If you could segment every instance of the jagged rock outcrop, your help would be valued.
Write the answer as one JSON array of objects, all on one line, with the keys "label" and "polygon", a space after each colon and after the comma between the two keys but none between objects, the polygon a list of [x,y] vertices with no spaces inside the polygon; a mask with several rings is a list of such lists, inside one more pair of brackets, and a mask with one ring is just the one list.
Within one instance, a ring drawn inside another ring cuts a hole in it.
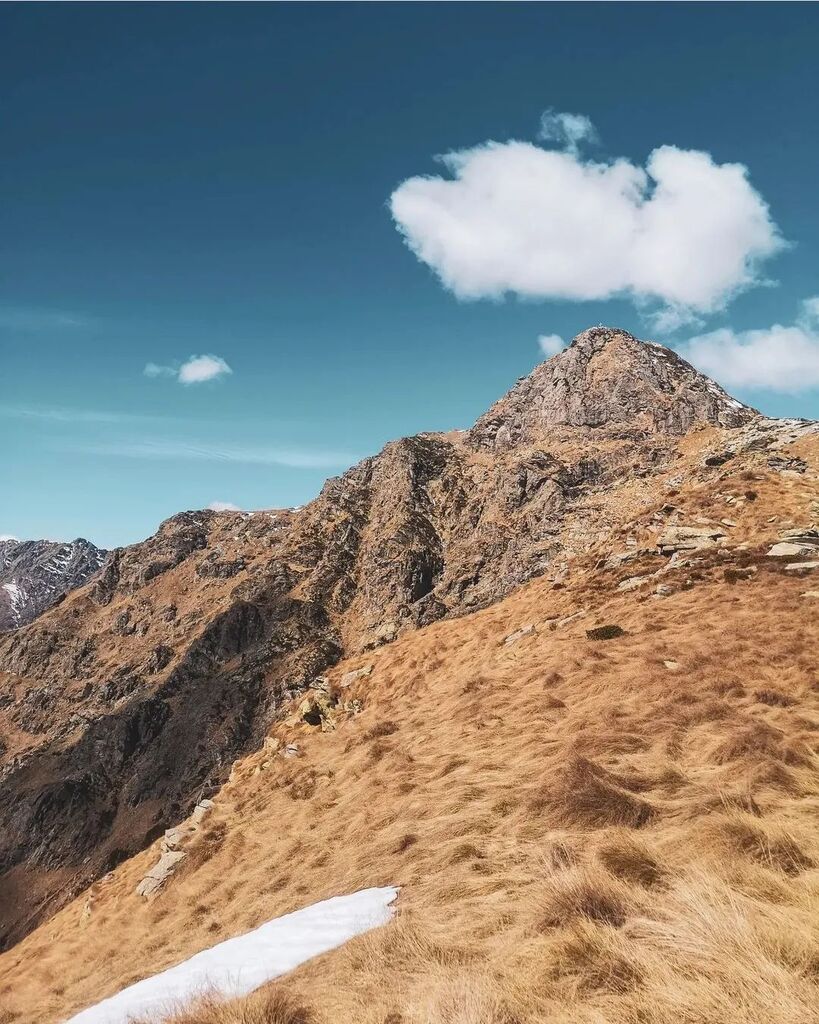
[{"label": "jagged rock outcrop", "polygon": [[30,622],[48,608],[60,601],[70,591],[84,584],[100,569],[108,553],[82,538],[69,543],[41,540],[29,541],[7,540],[0,541],[0,632],[17,628]]},{"label": "jagged rock outcrop", "polygon": [[[225,780],[235,757],[260,743],[284,701],[307,690],[313,680],[343,655],[369,649],[415,627],[487,605],[538,574],[559,579],[572,555],[596,546],[641,509],[659,506],[656,478],[672,479],[688,428],[704,428],[709,453],[767,460],[781,440],[804,429],[792,423],[781,428],[734,400],[668,349],[640,342],[624,332],[597,328],[580,334],[569,349],[533,370],[467,432],[422,435],[397,441],[326,484],[320,495],[303,509],[255,512],[187,512],[164,522],[154,538],[112,553],[98,577],[24,628],[0,640],[0,758],[0,941],[12,942],[62,901],[189,814],[197,802]],[[700,456],[696,470],[705,479],[725,471],[719,460],[706,465]]]}]

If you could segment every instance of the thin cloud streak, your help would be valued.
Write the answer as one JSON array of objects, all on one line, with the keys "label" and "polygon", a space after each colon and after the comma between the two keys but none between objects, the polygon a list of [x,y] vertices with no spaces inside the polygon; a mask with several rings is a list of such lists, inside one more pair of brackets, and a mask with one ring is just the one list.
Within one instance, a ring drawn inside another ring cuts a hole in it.
[{"label": "thin cloud streak", "polygon": [[0,328],[33,332],[58,329],[71,329],[90,326],[92,322],[89,318],[65,311],[8,306],[0,306]]},{"label": "thin cloud streak", "polygon": [[37,407],[6,405],[0,405],[0,417],[60,423],[91,424],[106,424],[146,422],[172,422],[172,417],[159,416],[86,409],[75,409],[64,407]]},{"label": "thin cloud streak", "polygon": [[261,465],[277,465],[292,468],[318,469],[346,468],[360,459],[356,454],[335,451],[294,449],[273,447],[223,446],[171,441],[135,441],[60,446],[60,450],[90,455],[153,460],[205,461]]}]

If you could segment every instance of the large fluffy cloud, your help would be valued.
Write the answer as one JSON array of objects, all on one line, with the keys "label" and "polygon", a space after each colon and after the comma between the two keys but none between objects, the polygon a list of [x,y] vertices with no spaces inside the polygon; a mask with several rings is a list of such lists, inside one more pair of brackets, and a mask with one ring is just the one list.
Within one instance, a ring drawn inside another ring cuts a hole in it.
[{"label": "large fluffy cloud", "polygon": [[735,388],[763,389],[793,393],[819,388],[819,296],[802,302],[800,314],[793,325],[775,324],[769,328],[741,331],[725,328],[691,338],[684,347],[685,354],[697,367],[727,386]]},{"label": "large fluffy cloud", "polygon": [[463,299],[498,297],[510,292],[525,298],[589,300],[628,295],[640,304],[663,309],[665,324],[680,323],[722,308],[732,295],[758,282],[762,262],[784,245],[764,200],[753,187],[743,164],[718,164],[709,154],[668,145],[653,150],[643,168],[623,158],[603,163],[581,157],[576,145],[594,130],[583,116],[548,113],[543,133],[567,147],[562,152],[521,141],[491,142],[440,157],[448,175],[411,177],[391,195],[390,206],[395,223],[416,256],[434,270],[445,286]]}]

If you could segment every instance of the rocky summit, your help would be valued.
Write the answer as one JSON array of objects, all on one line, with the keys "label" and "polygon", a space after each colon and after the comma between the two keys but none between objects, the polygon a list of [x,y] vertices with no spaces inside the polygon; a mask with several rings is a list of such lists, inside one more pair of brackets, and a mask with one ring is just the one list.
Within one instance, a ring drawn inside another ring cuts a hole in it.
[{"label": "rocky summit", "polygon": [[[601,550],[625,563],[640,554],[629,525],[643,519],[678,530],[655,555],[678,559],[687,530],[708,527],[709,511],[684,522],[675,497],[684,489],[714,489],[725,476],[743,471],[777,479],[813,470],[797,448],[817,431],[817,423],[768,419],[734,399],[673,352],[619,330],[597,326],[519,382],[467,431],[423,434],[394,442],[326,484],[319,496],[302,509],[253,512],[186,512],[167,521],[145,542],[113,551],[95,577],[30,623],[0,640],[0,927],[6,945],[17,940],[79,891],[184,819],[225,782],[236,758],[257,748],[293,698],[310,689],[303,713],[309,726],[327,720],[327,692],[317,680],[342,657],[370,652],[421,627],[486,608],[536,576],[561,588],[575,564]],[[733,527],[723,524],[694,546],[719,545]],[[735,506],[725,506],[722,518],[730,520]]]},{"label": "rocky summit", "polygon": [[81,538],[69,543],[46,541],[20,541],[8,539],[0,542],[0,631],[15,629],[30,622],[45,610],[62,600],[68,592],[83,584],[98,571],[108,553]]},{"label": "rocky summit", "polygon": [[470,434],[475,443],[494,448],[507,447],[533,441],[545,429],[562,426],[597,428],[629,427],[657,433],[682,434],[696,425],[708,424],[726,428],[739,427],[749,422],[759,413],[729,396],[718,384],[701,374],[675,352],[659,344],[642,342],[625,331],[599,326],[580,333],[565,350],[535,369],[480,418]]}]

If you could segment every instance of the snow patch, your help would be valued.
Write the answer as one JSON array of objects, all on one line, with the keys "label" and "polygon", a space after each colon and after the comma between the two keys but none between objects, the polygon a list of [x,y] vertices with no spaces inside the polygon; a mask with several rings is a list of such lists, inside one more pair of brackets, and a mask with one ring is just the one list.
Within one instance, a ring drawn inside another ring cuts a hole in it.
[{"label": "snow patch", "polygon": [[352,938],[389,921],[395,912],[391,906],[398,894],[398,887],[380,887],[332,898],[270,921],[253,931],[218,944],[163,972],[135,984],[70,1018],[65,1024],[124,1024],[138,1017],[171,1014],[189,1000],[205,993],[228,997],[244,995],[312,958],[337,947]]},{"label": "snow patch", "polygon": [[24,599],[23,593],[20,587],[14,583],[3,584],[3,588],[9,596],[12,609],[16,612],[18,610]]}]

